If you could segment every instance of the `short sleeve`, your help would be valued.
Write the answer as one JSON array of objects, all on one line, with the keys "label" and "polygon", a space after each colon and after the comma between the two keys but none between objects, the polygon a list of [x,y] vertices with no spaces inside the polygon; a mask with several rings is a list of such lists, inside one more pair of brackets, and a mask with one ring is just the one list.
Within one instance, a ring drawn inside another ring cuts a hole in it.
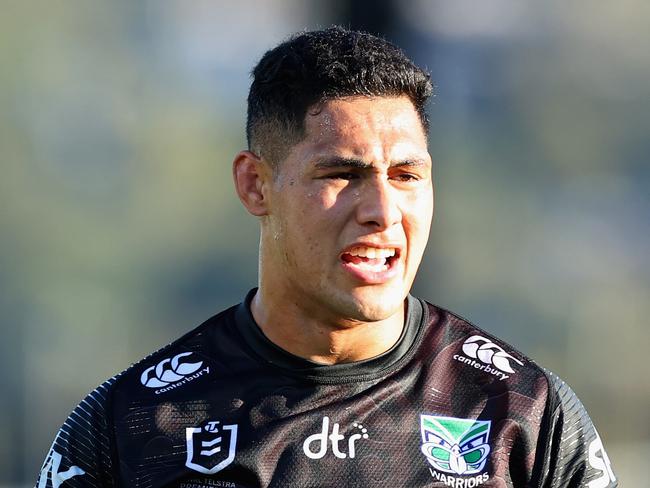
[{"label": "short sleeve", "polygon": [[113,436],[108,406],[110,389],[113,378],[100,386],[88,395],[71,413],[58,432],[42,466],[35,488],[58,488],[64,484],[63,488],[88,487],[110,487],[115,486],[113,451]]},{"label": "short sleeve", "polygon": [[617,479],[601,440],[585,408],[571,388],[566,383],[553,373],[547,372],[552,391],[549,397],[547,431],[542,436],[546,441],[543,450],[545,454],[545,466],[544,481],[541,486],[552,488],[608,488],[618,486]]}]

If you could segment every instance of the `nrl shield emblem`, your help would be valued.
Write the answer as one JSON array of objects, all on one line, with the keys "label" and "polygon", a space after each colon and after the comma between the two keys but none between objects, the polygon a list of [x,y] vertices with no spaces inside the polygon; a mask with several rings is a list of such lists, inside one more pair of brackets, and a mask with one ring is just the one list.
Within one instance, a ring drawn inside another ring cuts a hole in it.
[{"label": "nrl shield emblem", "polygon": [[421,415],[421,427],[422,441],[421,450],[431,465],[438,471],[460,475],[470,475],[480,473],[484,468],[491,449],[488,443],[491,422],[479,420],[444,417],[429,415]]},{"label": "nrl shield emblem", "polygon": [[187,457],[185,465],[191,469],[206,474],[215,474],[231,464],[235,457],[237,436],[237,424],[220,426],[220,421],[209,421],[201,428],[186,428]]}]

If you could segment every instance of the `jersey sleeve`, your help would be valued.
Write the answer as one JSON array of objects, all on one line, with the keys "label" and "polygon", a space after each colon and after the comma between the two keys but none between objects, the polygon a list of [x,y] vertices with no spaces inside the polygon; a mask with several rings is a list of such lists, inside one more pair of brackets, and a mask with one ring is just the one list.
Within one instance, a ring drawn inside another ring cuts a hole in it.
[{"label": "jersey sleeve", "polygon": [[72,412],[58,432],[42,466],[35,488],[58,488],[63,484],[63,488],[88,487],[115,487],[114,469],[116,465],[113,458],[113,437],[108,405],[110,388],[113,380],[108,380],[87,396]]},{"label": "jersey sleeve", "polygon": [[541,436],[545,439],[544,480],[541,486],[551,488],[608,488],[618,486],[617,480],[600,438],[586,410],[576,395],[568,385],[553,373],[547,372],[550,383],[551,391],[547,415],[546,432]]}]

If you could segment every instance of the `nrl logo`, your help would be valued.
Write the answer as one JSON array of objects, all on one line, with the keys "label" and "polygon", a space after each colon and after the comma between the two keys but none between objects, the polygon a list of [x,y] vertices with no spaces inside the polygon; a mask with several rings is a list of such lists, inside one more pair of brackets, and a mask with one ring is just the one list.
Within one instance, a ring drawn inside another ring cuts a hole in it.
[{"label": "nrl logo", "polygon": [[[475,475],[481,472],[484,468],[491,449],[488,443],[491,422],[479,420],[444,417],[429,415],[421,415],[421,429],[422,441],[421,450],[433,468],[438,471],[455,475]],[[481,476],[487,478],[487,473]]]},{"label": "nrl logo", "polygon": [[187,427],[186,432],[187,456],[185,465],[195,471],[206,474],[214,474],[220,471],[232,463],[235,458],[238,424],[220,426],[220,421],[209,421],[201,428]]}]

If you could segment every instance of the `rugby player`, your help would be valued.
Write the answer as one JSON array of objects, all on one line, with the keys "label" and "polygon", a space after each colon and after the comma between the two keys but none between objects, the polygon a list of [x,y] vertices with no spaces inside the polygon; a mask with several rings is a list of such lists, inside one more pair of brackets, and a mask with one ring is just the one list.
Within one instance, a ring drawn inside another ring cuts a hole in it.
[{"label": "rugby player", "polygon": [[260,224],[259,284],[239,304],[221,312],[187,334],[102,384],[77,406],[58,433],[40,473],[37,487],[310,487],[613,487],[618,483],[599,437],[581,402],[562,380],[533,362],[511,346],[451,312],[409,295],[428,238],[433,211],[433,188],[425,104],[432,91],[429,75],[391,44],[370,34],[335,28],[298,34],[266,53],[255,68],[248,100],[248,148],[234,156],[234,183],[239,199]]}]

